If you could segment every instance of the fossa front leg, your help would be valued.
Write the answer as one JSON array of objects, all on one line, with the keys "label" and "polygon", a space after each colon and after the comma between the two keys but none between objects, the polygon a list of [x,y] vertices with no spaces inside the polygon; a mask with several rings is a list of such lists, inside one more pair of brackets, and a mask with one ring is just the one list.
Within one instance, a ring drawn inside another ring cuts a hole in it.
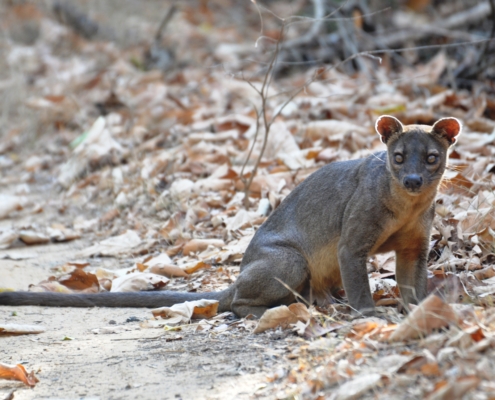
[{"label": "fossa front leg", "polygon": [[415,240],[411,240],[410,246],[396,251],[396,278],[399,288],[404,306],[407,310],[409,304],[417,304],[423,300],[427,294],[427,262],[429,246],[429,241],[427,237],[423,237]]}]

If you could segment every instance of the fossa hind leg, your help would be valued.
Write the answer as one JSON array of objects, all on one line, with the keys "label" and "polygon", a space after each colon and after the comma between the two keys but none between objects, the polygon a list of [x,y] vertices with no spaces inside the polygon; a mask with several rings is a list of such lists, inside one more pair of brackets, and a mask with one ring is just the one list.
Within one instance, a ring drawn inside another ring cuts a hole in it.
[{"label": "fossa hind leg", "polygon": [[293,292],[283,285],[282,282],[296,292],[301,292],[309,282],[309,273],[306,261],[296,250],[285,248],[272,247],[270,250],[266,250],[263,255],[244,267],[235,284],[235,294],[231,307],[233,312],[241,317],[251,314],[260,317],[268,308],[280,305],[293,303],[295,299]]}]

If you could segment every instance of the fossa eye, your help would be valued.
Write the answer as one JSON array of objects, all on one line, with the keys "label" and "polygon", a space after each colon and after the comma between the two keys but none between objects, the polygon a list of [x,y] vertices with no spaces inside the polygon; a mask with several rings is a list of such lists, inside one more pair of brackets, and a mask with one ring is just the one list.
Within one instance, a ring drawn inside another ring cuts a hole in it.
[{"label": "fossa eye", "polygon": [[437,160],[437,156],[432,154],[428,156],[427,161],[430,164],[434,164]]},{"label": "fossa eye", "polygon": [[396,163],[401,164],[404,160],[403,156],[400,154],[395,154],[394,159]]}]

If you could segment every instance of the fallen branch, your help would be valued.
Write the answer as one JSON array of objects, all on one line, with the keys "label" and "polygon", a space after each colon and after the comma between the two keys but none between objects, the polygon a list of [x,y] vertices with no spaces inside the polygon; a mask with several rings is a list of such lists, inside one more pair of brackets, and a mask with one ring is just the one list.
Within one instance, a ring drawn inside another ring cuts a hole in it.
[{"label": "fallen branch", "polygon": [[176,3],[173,3],[168,9],[161,21],[150,47],[144,52],[144,60],[146,68],[149,69],[156,68],[165,71],[172,68],[175,63],[175,56],[173,50],[162,45],[162,40],[163,34],[170,21],[171,21],[177,10]]},{"label": "fallen branch", "polygon": [[380,35],[375,38],[380,44],[386,47],[394,47],[404,42],[415,41],[422,39],[433,34],[438,34],[444,30],[449,30],[477,22],[482,19],[486,18],[490,14],[491,10],[489,2],[483,2],[467,10],[461,11],[441,21],[437,21],[424,26],[415,26],[414,29],[397,31],[392,33],[390,32]]}]

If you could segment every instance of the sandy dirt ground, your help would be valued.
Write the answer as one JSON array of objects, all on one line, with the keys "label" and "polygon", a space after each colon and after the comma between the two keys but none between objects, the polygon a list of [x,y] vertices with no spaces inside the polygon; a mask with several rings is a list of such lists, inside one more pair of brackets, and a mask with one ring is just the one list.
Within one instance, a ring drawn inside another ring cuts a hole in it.
[{"label": "sandy dirt ground", "polygon": [[[22,363],[29,371],[34,370],[40,381],[34,389],[26,388],[23,384],[12,381],[0,381],[0,398],[15,390],[15,399],[74,399],[78,398],[123,399],[249,399],[264,388],[266,372],[276,367],[278,361],[285,352],[286,344],[277,350],[277,342],[264,335],[254,337],[249,333],[212,336],[198,333],[180,332],[164,333],[162,329],[139,329],[139,322],[125,322],[130,319],[144,319],[148,317],[149,311],[141,309],[62,309],[35,307],[1,307],[0,319],[10,323],[25,323],[46,326],[47,332],[37,335],[29,335],[1,338],[0,359],[13,364]],[[106,326],[122,327],[130,330],[115,334],[93,334],[92,330]]]},{"label": "sandy dirt ground", "polygon": [[[153,317],[148,309],[89,309],[0,306],[0,323],[38,325],[47,328],[44,333],[34,335],[0,336],[0,361],[9,364],[23,364],[28,371],[34,371],[40,382],[32,390],[20,382],[0,380],[0,399],[8,398],[13,391],[15,399],[243,399],[265,397],[266,376],[286,364],[286,356],[302,342],[296,336],[274,332],[253,335],[246,329],[231,328],[219,334],[194,331],[194,326],[186,330],[165,332],[163,328],[141,328],[140,324]],[[18,290],[27,290],[29,284],[36,284],[54,274],[53,268],[75,259],[75,253],[93,242],[85,237],[72,242],[27,247],[23,245],[0,251],[0,286]],[[52,220],[62,221],[73,216],[69,210],[63,217],[47,205],[45,212],[38,215],[20,214],[15,218],[2,221],[4,226],[21,226],[26,222],[47,223]],[[109,258],[94,258],[89,260],[92,266],[103,266],[107,268],[119,268],[132,260]],[[108,327],[118,333],[96,335],[93,330]],[[43,194],[35,191],[28,196],[31,202],[39,202]],[[230,322],[235,325],[236,321],[232,314]]]}]

